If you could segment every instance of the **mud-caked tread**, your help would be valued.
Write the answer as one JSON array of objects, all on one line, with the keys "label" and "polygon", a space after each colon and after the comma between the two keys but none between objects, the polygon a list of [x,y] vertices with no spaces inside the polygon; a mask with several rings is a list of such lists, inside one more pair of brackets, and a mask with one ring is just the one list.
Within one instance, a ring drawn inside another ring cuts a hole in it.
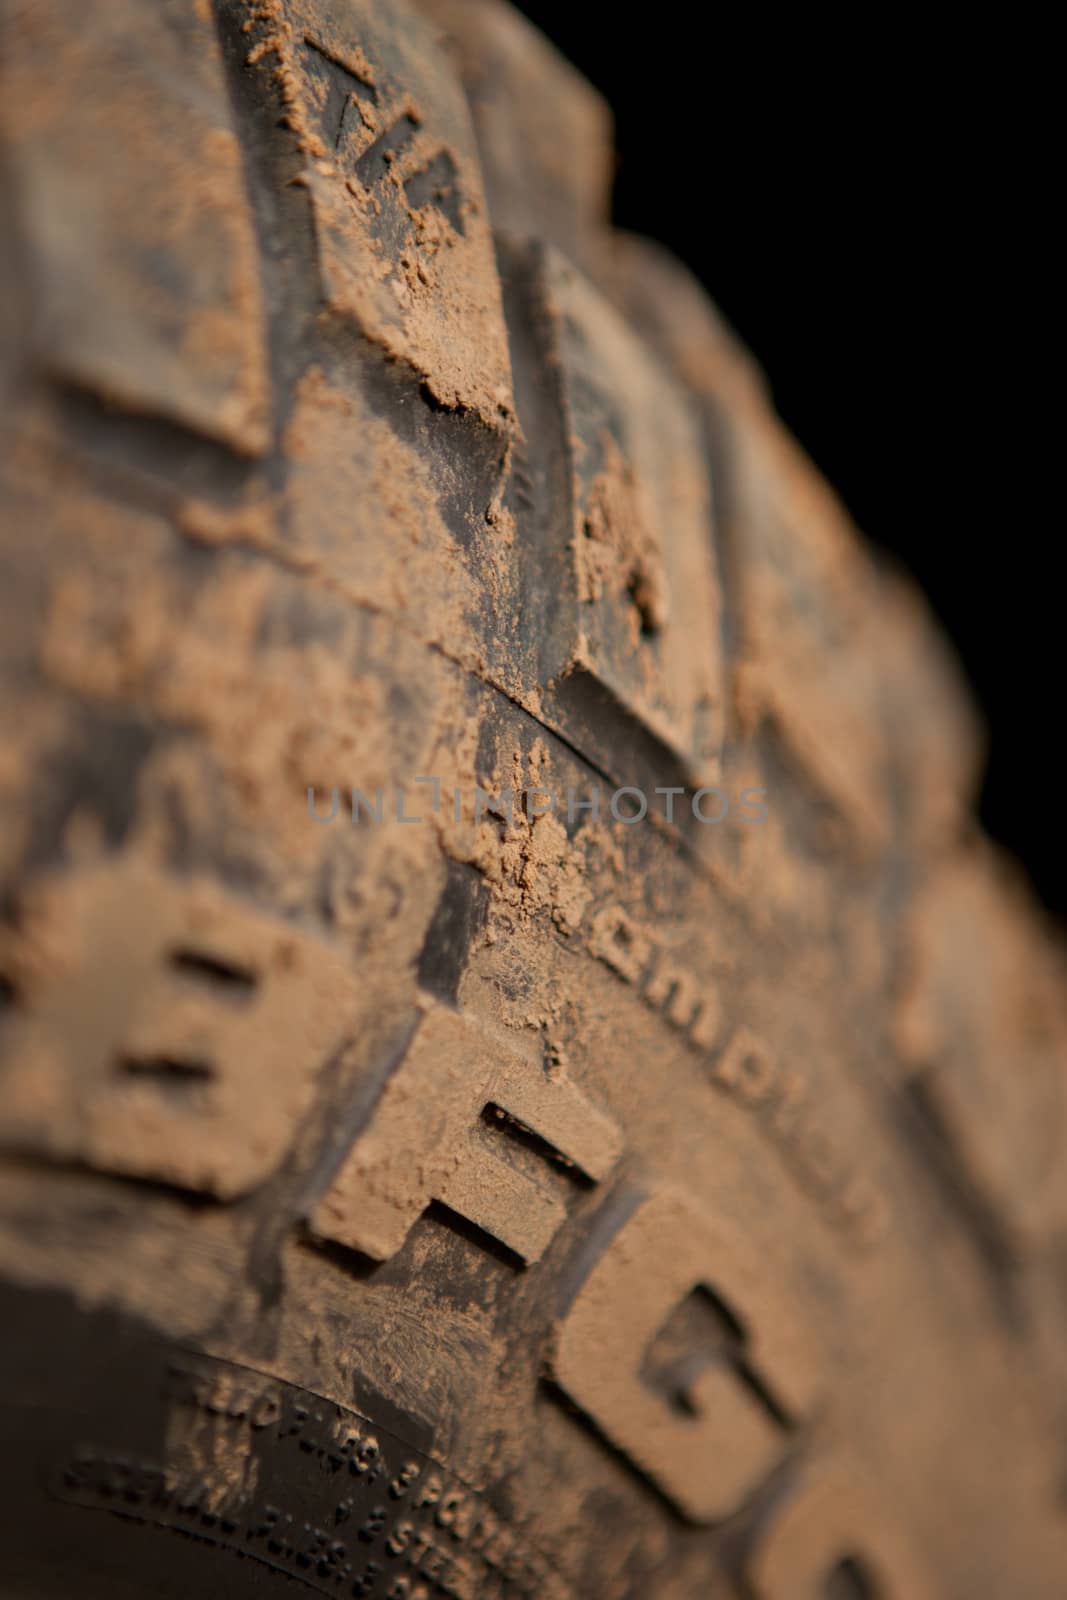
[{"label": "mud-caked tread", "polygon": [[[56,0],[7,0],[0,164],[0,395],[4,394],[0,611],[0,1214],[2,1547],[17,1592],[63,1595],[320,1593],[383,1600],[925,1600],[1058,1600],[1067,1584],[1067,1108],[1063,957],[1022,886],[971,821],[982,740],[956,668],[917,594],[869,551],[773,412],[765,379],[683,267],[607,225],[611,120],[601,100],[520,16],[489,0],[98,0],[75,24]],[[652,802],[636,824],[611,799],[624,786]],[[693,798],[727,800],[713,826]]]},{"label": "mud-caked tread", "polygon": [[613,152],[610,110],[599,95],[518,12],[496,0],[418,0],[421,9],[441,28],[444,44],[452,53],[472,111],[495,231],[550,243],[572,261],[595,270],[606,245]]},{"label": "mud-caked tread", "polygon": [[[215,29],[209,8],[164,0],[147,14],[134,0],[101,0],[73,28],[68,8],[47,0],[39,6],[7,5],[4,17],[7,155],[34,296],[33,326],[39,357],[55,372],[126,410],[171,418],[252,454],[265,449],[269,420],[264,324],[251,214]],[[128,217],[137,216],[137,250],[129,250]]]}]

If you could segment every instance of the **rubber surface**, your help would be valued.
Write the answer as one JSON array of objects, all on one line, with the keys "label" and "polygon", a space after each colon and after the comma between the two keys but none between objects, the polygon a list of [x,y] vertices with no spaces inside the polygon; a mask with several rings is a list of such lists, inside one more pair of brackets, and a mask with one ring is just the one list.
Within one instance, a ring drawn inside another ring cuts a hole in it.
[{"label": "rubber surface", "polygon": [[0,770],[0,1214],[3,1581],[10,1596],[269,1595],[558,1599],[1055,1600],[1067,1587],[1065,1040],[1063,961],[1023,887],[969,821],[982,741],[951,662],[909,585],[876,563],[773,414],[761,376],[679,265],[607,225],[611,121],[596,96],[513,11],[474,0],[91,0],[5,0],[0,195],[3,760]]}]

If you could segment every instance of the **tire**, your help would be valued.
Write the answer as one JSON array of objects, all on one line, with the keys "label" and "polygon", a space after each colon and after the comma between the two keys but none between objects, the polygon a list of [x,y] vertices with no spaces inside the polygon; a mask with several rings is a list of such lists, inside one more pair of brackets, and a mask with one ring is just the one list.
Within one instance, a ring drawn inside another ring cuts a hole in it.
[{"label": "tire", "polygon": [[3,1594],[20,1597],[369,1596],[373,1600],[896,1600],[1058,1597],[1067,1591],[1067,1195],[1063,956],[1020,880],[970,820],[982,740],[953,664],[915,593],[860,544],[831,494],[775,420],[760,373],[677,263],[607,225],[611,125],[596,94],[509,8],[468,0],[91,0],[6,0],[0,213],[4,758],[0,778],[0,1212]]}]

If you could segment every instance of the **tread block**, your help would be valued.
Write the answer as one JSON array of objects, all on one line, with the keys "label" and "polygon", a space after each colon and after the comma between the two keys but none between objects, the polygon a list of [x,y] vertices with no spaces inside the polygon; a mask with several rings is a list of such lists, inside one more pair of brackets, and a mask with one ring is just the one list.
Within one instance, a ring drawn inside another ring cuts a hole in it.
[{"label": "tread block", "polygon": [[229,1200],[264,1181],[280,1163],[311,1100],[320,1068],[345,1044],[355,1027],[355,990],[346,963],[329,945],[237,900],[208,879],[176,879],[130,854],[32,881],[20,901],[16,930],[0,949],[0,963],[13,998],[4,1019],[5,1089],[0,1140],[10,1148],[36,1151],[118,1174],[163,1182]]},{"label": "tread block", "polygon": [[270,434],[269,386],[255,235],[211,10],[196,0],[100,0],[75,12],[61,0],[36,0],[8,20],[3,117],[35,305],[33,332],[40,360],[56,373],[125,410],[151,413],[191,427],[251,456],[266,451]]},{"label": "tread block", "polygon": [[366,337],[417,373],[439,405],[472,410],[494,429],[510,431],[513,414],[509,360],[493,251],[473,130],[461,88],[443,68],[435,31],[425,19],[399,4],[385,8],[359,0],[290,0],[284,4],[263,5],[249,35],[249,64],[275,76],[306,158],[303,180],[310,193],[323,293],[330,310],[356,323]]},{"label": "tread block", "polygon": [[602,98],[522,15],[498,0],[419,0],[420,8],[438,23],[457,57],[460,75],[470,102],[495,229],[550,242],[574,262],[588,265],[603,255],[613,163],[611,113]]},{"label": "tread block", "polygon": [[538,1062],[526,1060],[453,1011],[436,1006],[425,1016],[401,1067],[388,1084],[369,1126],[361,1133],[311,1217],[312,1233],[382,1261],[398,1253],[413,1225],[432,1200],[440,1200],[529,1263],[538,1260],[567,1216],[561,1201],[523,1172],[508,1165],[499,1136],[483,1132],[479,1115],[490,1105],[519,1122],[594,1181],[605,1177],[622,1151],[618,1129],[565,1076],[548,1077]]},{"label": "tread block", "polygon": [[895,1040],[907,1070],[921,1087],[968,1180],[991,1207],[1018,1249],[1067,1224],[1067,1176],[1064,1165],[1067,1101],[1063,1067],[1067,1054],[1067,988],[1062,955],[1043,939],[1032,905],[990,850],[955,857],[932,876],[913,906],[905,955],[909,975],[896,1013]]},{"label": "tread block", "polygon": [[891,816],[890,747],[883,715],[878,659],[868,644],[877,623],[877,574],[827,488],[816,478],[797,448],[769,422],[767,435],[749,441],[750,459],[741,467],[748,480],[748,513],[740,523],[740,651],[737,666],[737,699],[743,727],[754,728],[763,720],[772,721],[794,759],[836,808],[860,846],[875,851],[888,842]]},{"label": "tread block", "polygon": [[[568,483],[567,501],[550,520],[548,558],[562,592],[543,668],[565,724],[569,700],[591,684],[671,754],[693,781],[716,775],[720,761],[724,712],[720,630],[721,599],[714,553],[708,475],[698,428],[680,390],[596,290],[557,251],[537,249],[532,253],[549,345],[547,360],[559,375],[559,400]],[[575,735],[584,753],[615,767],[611,754],[590,748],[584,731]]]},{"label": "tread block", "polygon": [[848,824],[854,841],[873,850],[885,844],[889,826],[889,750],[884,724],[879,663],[869,641],[878,628],[880,594],[875,568],[833,495],[773,415],[759,371],[688,272],[652,244],[622,235],[616,242],[612,296],[700,402],[715,472],[716,508],[730,592],[734,685],[740,731],[752,731],[765,719],[774,723],[791,755]]}]

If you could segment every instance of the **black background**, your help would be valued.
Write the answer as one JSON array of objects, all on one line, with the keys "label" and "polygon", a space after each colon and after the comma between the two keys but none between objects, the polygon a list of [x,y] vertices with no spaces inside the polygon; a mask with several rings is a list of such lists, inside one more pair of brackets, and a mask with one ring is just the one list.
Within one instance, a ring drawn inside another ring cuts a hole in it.
[{"label": "black background", "polygon": [[990,754],[979,810],[985,828],[1023,860],[1039,894],[1061,917],[1067,912],[1067,853],[1061,848],[1057,772],[1061,630],[1058,561],[1043,521],[1027,514],[1021,482],[1033,464],[1024,457],[1007,493],[1000,476],[1014,465],[1007,440],[1023,397],[1002,375],[1001,358],[1024,334],[1026,288],[1001,282],[1003,252],[1027,236],[997,60],[976,67],[965,39],[890,14],[857,33],[846,12],[826,21],[760,9],[745,27],[716,7],[610,8],[581,1],[520,0],[520,8],[604,94],[615,112],[618,161],[614,214],[619,225],[662,241],[692,269],[766,371],[781,416],[837,490],[864,533],[916,576],[957,650],[990,734]]}]

